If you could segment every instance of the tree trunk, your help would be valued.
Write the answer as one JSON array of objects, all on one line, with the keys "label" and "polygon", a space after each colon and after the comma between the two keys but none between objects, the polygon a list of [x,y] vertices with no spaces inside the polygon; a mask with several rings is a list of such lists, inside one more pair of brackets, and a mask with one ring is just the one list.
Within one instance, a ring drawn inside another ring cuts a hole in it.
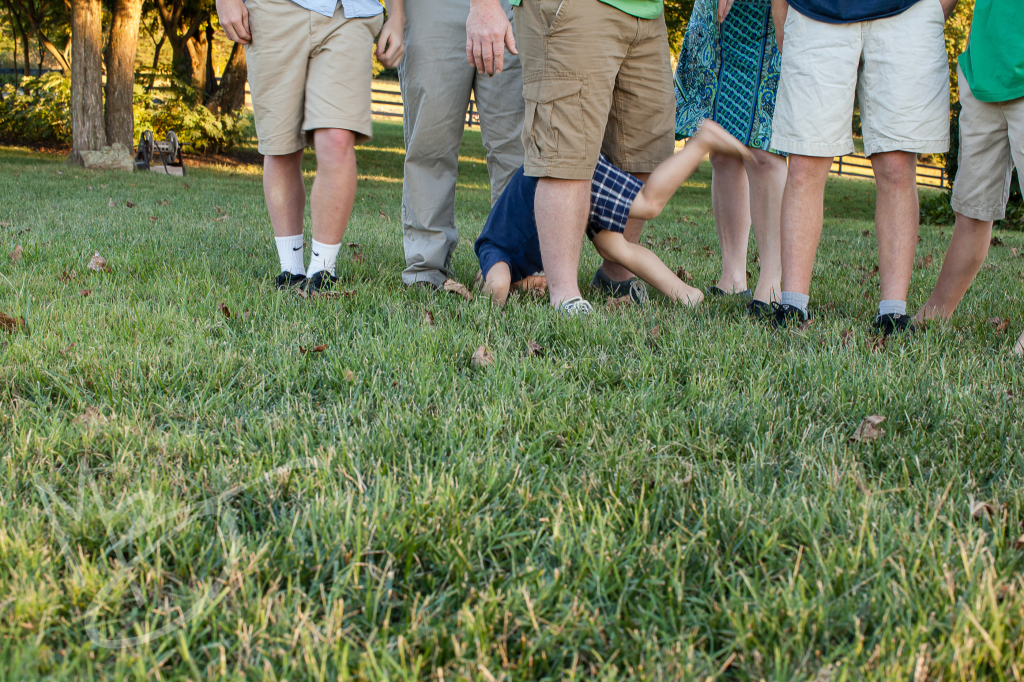
[{"label": "tree trunk", "polygon": [[24,70],[24,77],[31,77],[31,67],[30,63],[31,57],[31,47],[28,32],[24,27],[24,22],[22,22],[22,39],[24,58],[25,63]]},{"label": "tree trunk", "polygon": [[184,0],[155,0],[158,15],[164,30],[165,35],[172,48],[172,70],[181,79],[197,87],[196,77],[197,69],[204,69],[205,55],[203,60],[197,63],[193,61],[190,44],[199,34],[200,27],[209,17],[209,12],[199,11],[192,18],[188,28],[184,33],[178,33],[184,12]]},{"label": "tree trunk", "polygon": [[208,106],[215,113],[226,113],[235,111],[244,106],[245,98],[245,86],[247,78],[247,65],[244,47],[236,43],[233,48],[220,80],[216,95]]},{"label": "tree trunk", "polygon": [[208,87],[213,84],[208,83],[206,63],[210,45],[204,32],[198,32],[186,42],[187,51],[189,56],[189,66],[191,83],[200,93],[201,98],[205,101]]},{"label": "tree trunk", "polygon": [[135,69],[134,68],[142,6],[142,0],[116,0],[113,14],[107,60],[107,71],[105,111],[105,127],[108,144],[119,142],[130,150],[134,143],[133,95]]},{"label": "tree trunk", "polygon": [[100,150],[106,143],[102,101],[102,5],[100,0],[72,0],[72,46],[71,109],[73,148],[67,163],[82,165],[81,151]]},{"label": "tree trunk", "polygon": [[159,64],[161,50],[163,45],[166,40],[166,35],[162,35],[159,41],[155,43],[154,56],[149,84],[146,89],[146,92],[150,92],[154,86],[157,71]]}]

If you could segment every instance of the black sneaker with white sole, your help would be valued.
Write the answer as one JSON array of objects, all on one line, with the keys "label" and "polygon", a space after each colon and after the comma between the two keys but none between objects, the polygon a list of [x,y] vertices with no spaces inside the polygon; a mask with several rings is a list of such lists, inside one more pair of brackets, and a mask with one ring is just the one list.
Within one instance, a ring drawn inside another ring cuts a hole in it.
[{"label": "black sneaker with white sole", "polygon": [[797,307],[789,304],[780,304],[776,302],[772,303],[773,312],[770,318],[775,328],[785,328],[792,324],[801,324],[807,320],[807,315]]},{"label": "black sneaker with white sole", "polygon": [[307,278],[302,274],[294,274],[283,270],[277,277],[275,281],[276,288],[279,290],[283,290],[295,286],[301,286]]},{"label": "black sneaker with white sole", "polygon": [[916,332],[916,328],[910,316],[903,314],[893,313],[878,316],[873,324],[874,328],[882,333],[883,337],[887,337],[897,334],[907,333],[912,334]]},{"label": "black sneaker with white sole", "polygon": [[305,292],[311,294],[325,292],[329,290],[335,286],[339,279],[326,271],[320,271],[307,278],[302,287]]}]

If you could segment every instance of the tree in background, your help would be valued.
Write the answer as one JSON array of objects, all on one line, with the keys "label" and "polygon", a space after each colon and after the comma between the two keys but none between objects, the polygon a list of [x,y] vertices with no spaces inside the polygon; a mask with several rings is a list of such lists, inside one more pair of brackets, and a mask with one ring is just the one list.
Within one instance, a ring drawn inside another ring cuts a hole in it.
[{"label": "tree in background", "polygon": [[694,0],[665,0],[664,5],[665,20],[668,31],[668,37],[673,56],[677,56],[681,46],[688,22],[694,6]]},{"label": "tree in background", "polygon": [[136,55],[143,0],[114,0],[109,40],[107,48],[106,61],[105,112],[104,119],[107,141],[111,144],[118,142],[132,150],[134,143],[134,124],[133,101]]},{"label": "tree in background", "polygon": [[102,29],[102,5],[100,0],[71,0],[72,55],[71,66],[71,95],[72,151],[68,159],[69,164],[83,165],[81,152],[101,149],[106,143],[103,106],[102,59],[103,34]]},{"label": "tree in background", "polygon": [[[61,71],[67,75],[70,71],[69,54],[70,41],[66,40],[65,51],[59,50],[51,40],[50,35],[66,36],[70,18],[68,6],[61,0],[4,0],[9,12],[17,14],[24,29],[23,36],[26,60],[25,74],[28,75],[28,33],[33,34],[40,46],[53,57]],[[40,70],[42,67],[42,54],[40,54]]]}]

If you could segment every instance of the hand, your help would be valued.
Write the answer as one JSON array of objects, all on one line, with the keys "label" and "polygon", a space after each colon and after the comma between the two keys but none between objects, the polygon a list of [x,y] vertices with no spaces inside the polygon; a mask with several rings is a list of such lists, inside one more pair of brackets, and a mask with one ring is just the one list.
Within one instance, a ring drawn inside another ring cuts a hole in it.
[{"label": "hand", "polygon": [[773,21],[776,33],[776,37],[778,49],[781,53],[783,49],[784,32],[784,28],[789,9],[789,5],[787,0],[772,0],[772,13]]},{"label": "hand", "polygon": [[958,0],[941,0],[941,4],[943,9],[945,19],[948,20],[958,4]]},{"label": "hand", "polygon": [[388,68],[396,68],[401,62],[405,52],[404,41],[404,31],[405,19],[402,13],[392,12],[382,27],[377,43],[377,57],[381,64]]},{"label": "hand", "polygon": [[718,20],[719,24],[723,24],[734,3],[734,0],[719,0],[718,5]]},{"label": "hand", "polygon": [[468,62],[477,68],[478,73],[492,76],[502,71],[505,46],[514,55],[518,54],[512,26],[497,0],[473,0],[466,25],[467,41],[466,46]]},{"label": "hand", "polygon": [[229,39],[236,43],[244,45],[251,44],[252,38],[249,25],[249,13],[242,0],[216,0],[216,8],[219,20]]}]

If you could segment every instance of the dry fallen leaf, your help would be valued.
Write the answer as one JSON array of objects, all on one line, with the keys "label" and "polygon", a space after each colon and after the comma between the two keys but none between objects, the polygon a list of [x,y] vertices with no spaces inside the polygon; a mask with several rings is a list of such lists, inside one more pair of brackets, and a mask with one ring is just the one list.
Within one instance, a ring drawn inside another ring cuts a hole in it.
[{"label": "dry fallen leaf", "polygon": [[853,334],[853,329],[847,329],[840,333],[840,342],[843,347],[848,347],[851,338]]},{"label": "dry fallen leaf", "polygon": [[486,367],[494,364],[494,360],[493,356],[485,345],[480,345],[474,352],[471,359],[473,364],[479,367]]},{"label": "dry fallen leaf", "polygon": [[424,322],[425,322],[427,326],[433,327],[435,323],[435,317],[433,313],[425,308],[422,309]]},{"label": "dry fallen leaf", "polygon": [[447,279],[443,285],[443,289],[448,292],[457,294],[467,300],[472,300],[474,295],[462,284],[452,279]]},{"label": "dry fallen leaf", "polygon": [[5,222],[0,222],[0,227],[5,228],[9,228],[13,226],[12,222],[8,222],[4,221]]},{"label": "dry fallen leaf", "polygon": [[156,216],[149,216],[149,220],[153,222],[156,222],[158,219],[158,217]]},{"label": "dry fallen leaf", "polygon": [[217,309],[222,313],[225,318],[230,319],[231,317],[231,313],[227,305],[222,302],[217,304]]},{"label": "dry fallen leaf", "polygon": [[67,354],[76,344],[73,342],[63,349],[60,349],[59,352],[62,356],[67,355]]},{"label": "dry fallen leaf", "polygon": [[485,280],[483,276],[482,271],[478,270],[473,280],[472,285],[472,290],[478,291],[483,288],[485,284]]},{"label": "dry fallen leaf", "polygon": [[660,325],[656,325],[655,327],[650,330],[650,339],[655,342],[660,336]]},{"label": "dry fallen leaf", "polygon": [[300,344],[299,349],[301,354],[312,353],[320,353],[326,350],[326,344],[321,344],[308,349]]},{"label": "dry fallen leaf", "polygon": [[57,278],[61,281],[69,281],[77,278],[77,273],[73,268],[70,272],[66,271],[62,271],[61,275]]},{"label": "dry fallen leaf", "polygon": [[135,204],[134,203],[130,201],[126,201],[126,207],[129,208],[134,208],[135,206]]},{"label": "dry fallen leaf", "polygon": [[868,347],[870,351],[877,352],[883,352],[886,348],[888,341],[888,337],[882,336],[868,336]]},{"label": "dry fallen leaf", "polygon": [[970,497],[969,502],[970,514],[973,519],[978,520],[985,516],[994,517],[999,513],[1002,507],[999,503],[995,502],[976,501]]},{"label": "dry fallen leaf", "polygon": [[865,230],[862,232],[862,236],[866,238],[870,237],[871,236],[871,232],[869,230]]},{"label": "dry fallen leaf", "polygon": [[527,353],[528,357],[541,357],[544,355],[545,351],[544,347],[531,340],[527,342]]},{"label": "dry fallen leaf", "polygon": [[354,250],[359,248],[359,243],[351,242],[349,242],[346,244],[349,248]]},{"label": "dry fallen leaf", "polygon": [[10,333],[25,327],[25,321],[23,317],[14,318],[0,312],[0,330]]},{"label": "dry fallen leaf", "polygon": [[20,244],[15,246],[9,256],[10,261],[16,263],[21,261],[23,257],[23,249]]},{"label": "dry fallen leaf", "polygon": [[1017,257],[1018,255],[1018,249],[1015,247],[1011,247],[1011,253],[1013,257]]},{"label": "dry fallen leaf", "polygon": [[251,311],[247,310],[246,310],[241,313],[241,319],[244,321],[248,320],[252,315]]},{"label": "dry fallen leaf", "polygon": [[621,297],[609,299],[606,305],[606,309],[609,311],[614,311],[627,308],[632,305],[632,301],[631,296],[627,294],[627,295]]},{"label": "dry fallen leaf", "polygon": [[109,208],[115,208],[118,204],[111,198],[109,198],[108,205]]},{"label": "dry fallen leaf", "polygon": [[859,283],[864,284],[868,282],[874,275],[878,273],[879,269],[877,265],[873,267],[873,269],[869,271],[862,268],[858,268],[864,271],[864,275],[860,278]]},{"label": "dry fallen leaf", "polygon": [[886,417],[879,415],[869,415],[863,419],[848,442],[868,442],[877,440],[883,436],[885,432],[879,425],[886,420]]},{"label": "dry fallen leaf", "polygon": [[84,289],[78,292],[80,297],[87,297],[92,293],[92,289]]},{"label": "dry fallen leaf", "polygon": [[389,222],[392,220],[390,218],[384,211],[380,210],[379,213],[381,218],[384,219]]},{"label": "dry fallen leaf", "polygon": [[930,254],[918,260],[915,266],[918,269],[923,269],[929,267],[933,262],[933,256]]},{"label": "dry fallen leaf", "polygon": [[356,378],[355,374],[350,369],[346,369],[343,374],[343,379],[350,382],[354,382]]},{"label": "dry fallen leaf", "polygon": [[988,318],[988,322],[994,326],[996,334],[1000,336],[1007,330],[1011,322],[1009,318],[996,317]]},{"label": "dry fallen leaf", "polygon": [[802,332],[806,332],[814,323],[814,319],[807,319],[799,325],[797,331]]},{"label": "dry fallen leaf", "polygon": [[110,267],[107,263],[106,259],[102,257],[98,251],[96,251],[88,264],[88,269],[99,272],[102,271],[110,271]]},{"label": "dry fallen leaf", "polygon": [[108,420],[97,407],[91,405],[86,407],[85,411],[74,419],[76,423],[89,425],[96,424],[106,424]]},{"label": "dry fallen leaf", "polygon": [[356,263],[361,263],[365,262],[365,257],[363,253],[359,252],[355,252],[352,256],[352,261]]},{"label": "dry fallen leaf", "polygon": [[684,268],[680,267],[675,273],[677,277],[681,280],[685,282],[693,281],[695,277]]},{"label": "dry fallen leaf", "polygon": [[225,214],[219,217],[215,218],[214,217],[214,221],[225,221],[230,219],[231,217],[229,214]]},{"label": "dry fallen leaf", "polygon": [[190,189],[190,185],[186,182],[183,181],[183,185],[184,189]]},{"label": "dry fallen leaf", "polygon": [[225,210],[221,207],[217,205],[214,206],[215,210],[218,215],[222,215],[225,214]]}]

